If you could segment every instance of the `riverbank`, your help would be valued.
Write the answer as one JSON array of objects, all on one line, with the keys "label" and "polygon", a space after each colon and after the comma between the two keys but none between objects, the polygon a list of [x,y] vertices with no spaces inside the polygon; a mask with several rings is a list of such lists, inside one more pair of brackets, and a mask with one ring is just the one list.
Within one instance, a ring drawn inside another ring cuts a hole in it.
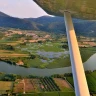
[{"label": "riverbank", "polygon": [[[46,69],[34,68],[26,68],[19,66],[11,65],[7,63],[3,62],[0,62],[0,72],[2,72],[16,74],[24,76],[32,75],[39,76],[50,76],[54,74],[58,74],[71,73],[71,67],[69,66],[70,67],[56,68],[50,69],[44,68]],[[88,59],[90,60],[88,60],[84,63],[84,67],[85,71],[88,70],[93,70],[91,71],[96,70],[96,62],[95,64],[96,60],[96,54],[95,54]]]},{"label": "riverbank", "polygon": [[[46,55],[47,56],[48,55],[47,52],[40,52],[39,55],[36,55],[36,57],[32,59],[32,58],[29,57],[31,56],[27,57],[20,57],[10,58],[10,57],[6,59],[7,58],[0,59],[0,60],[5,62],[11,65],[16,65],[17,67],[17,65],[22,67],[29,68],[33,68],[46,69],[47,67],[47,69],[62,68],[71,66],[70,61],[70,59],[68,51],[64,51],[66,52],[59,52],[55,53],[49,52],[50,59],[47,59],[47,57],[44,57]],[[92,47],[88,48],[80,48],[81,55],[83,63],[84,62],[86,62],[95,52],[96,54],[96,48],[95,47]],[[60,57],[56,59],[57,58],[55,57],[55,59],[53,59],[52,54],[58,54],[56,56],[60,56],[59,55],[62,56]],[[22,61],[22,64],[17,63],[20,61]],[[39,56],[41,54],[42,55],[43,53],[44,56]],[[62,58],[63,54],[65,57],[65,59],[63,56]],[[34,54],[33,56],[35,56]]]}]

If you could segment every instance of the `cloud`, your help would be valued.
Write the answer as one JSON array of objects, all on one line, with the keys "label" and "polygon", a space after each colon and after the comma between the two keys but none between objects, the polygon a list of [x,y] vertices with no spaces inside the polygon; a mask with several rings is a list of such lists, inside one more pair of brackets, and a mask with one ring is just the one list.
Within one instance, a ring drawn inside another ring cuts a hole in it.
[{"label": "cloud", "polygon": [[14,17],[26,18],[31,17],[38,17],[43,15],[47,15],[47,13],[42,10],[37,4],[32,1],[34,0],[0,0],[0,11],[1,11],[10,15]]}]

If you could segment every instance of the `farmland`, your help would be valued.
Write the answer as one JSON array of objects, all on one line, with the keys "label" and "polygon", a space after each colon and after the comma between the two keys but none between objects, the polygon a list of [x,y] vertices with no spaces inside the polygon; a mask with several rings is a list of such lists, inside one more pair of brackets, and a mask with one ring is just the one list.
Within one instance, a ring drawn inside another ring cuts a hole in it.
[{"label": "farmland", "polygon": [[46,91],[52,92],[50,91],[60,91],[59,87],[56,85],[52,78],[41,78],[40,80],[42,85],[44,86],[43,91],[47,92]]},{"label": "farmland", "polygon": [[12,92],[13,84],[13,82],[1,81],[0,82],[0,94],[7,94]]},{"label": "farmland", "polygon": [[[75,96],[74,90],[74,86],[72,74],[70,72],[70,74],[68,73],[60,75],[55,75],[48,77],[43,77],[31,76],[31,75],[27,77],[23,77],[18,75],[6,74],[2,73],[1,75],[0,73],[0,77],[2,81],[0,81],[0,94],[12,94],[10,93],[19,94],[16,96],[46,96],[44,95],[49,96],[65,96],[63,95],[68,96]],[[96,90],[96,71],[92,72],[90,71],[86,71],[86,77],[90,93],[95,95],[92,96],[95,96]],[[13,81],[9,78],[11,77],[11,79],[13,75],[14,76],[14,80]],[[2,77],[6,76],[5,77],[5,78]]]},{"label": "farmland", "polygon": [[25,93],[35,92],[35,89],[30,79],[25,79],[21,80],[16,80],[14,85],[14,89],[13,92],[16,93],[23,93],[27,92]]},{"label": "farmland", "polygon": [[[70,58],[69,53],[67,40],[65,35],[63,34],[58,35],[54,34],[50,34],[46,32],[33,31],[23,30],[10,29],[6,29],[5,32],[1,32],[0,34],[3,36],[0,38],[0,59],[6,62],[11,62],[11,64],[14,63],[14,65],[20,65],[24,67],[31,68],[29,67],[36,68],[40,68],[42,69],[47,68],[51,69],[54,68],[58,68],[67,67],[71,65],[70,62]],[[96,48],[91,46],[90,43],[90,42],[95,45],[96,45],[94,40],[94,42],[92,41],[94,38],[91,39],[87,37],[77,37],[80,44],[80,46],[85,46],[84,48],[80,47],[80,50],[83,63],[84,62],[88,60],[95,52],[96,54]],[[86,39],[88,41],[84,42],[82,42]]]},{"label": "farmland", "polygon": [[[58,83],[54,81],[56,80],[54,79],[58,80],[60,80],[60,78],[56,78],[52,79],[54,78],[49,77],[45,77],[43,78],[37,78],[29,79],[25,79],[21,80],[23,79],[16,80],[14,84],[15,84],[14,87],[14,91],[12,92],[17,93],[25,93],[25,95],[24,94],[20,95],[17,96],[23,96],[21,95],[25,96],[44,96],[42,95],[46,96],[44,95],[48,96],[52,96],[50,95],[55,96],[64,96],[62,95],[70,96],[68,95],[72,96],[75,96],[73,89],[72,90],[67,82],[66,81],[66,85],[65,83],[62,84],[66,86],[67,84],[67,90],[66,90],[65,86],[63,90],[62,90],[58,87],[62,85],[59,83],[61,85],[56,84]],[[25,87],[24,85],[25,82]],[[18,84],[18,88],[17,86]],[[16,91],[17,90],[19,91]]]},{"label": "farmland", "polygon": [[[16,62],[13,64],[21,65],[17,63],[20,61],[22,61],[23,65],[21,66],[27,67],[44,68],[55,68],[69,66],[70,64],[68,48],[69,47],[65,48],[62,47],[65,44],[67,47],[66,43],[63,44],[61,41],[57,40],[55,40],[56,38],[55,34],[54,36],[45,32],[39,32],[31,31],[33,32],[28,31],[20,30],[17,31],[13,29],[11,29],[11,31],[6,30],[6,31],[2,33],[3,35],[3,36],[0,40],[0,58],[6,61],[6,60],[12,62]],[[33,55],[34,57],[34,58],[32,57]]]},{"label": "farmland", "polygon": [[45,77],[47,78],[33,79],[26,79],[20,80],[20,79],[15,81],[14,86],[14,91],[12,92],[17,93],[25,93],[23,92],[27,93],[38,92],[47,92],[60,91],[59,87],[54,83],[53,79],[49,78]]},{"label": "farmland", "polygon": [[[89,71],[89,73],[86,73],[87,85],[88,83],[89,90],[92,94],[95,94],[96,92],[96,71],[92,72]],[[67,76],[66,78],[69,83],[73,86],[74,86],[73,79],[73,77],[71,76]],[[94,96],[96,95],[92,95]]]},{"label": "farmland", "polygon": [[73,90],[71,86],[69,85],[67,81],[61,78],[54,78],[54,80],[61,90],[67,92],[65,91],[69,91],[72,92]]},{"label": "farmland", "polygon": [[39,93],[27,94],[20,94],[16,96],[75,96],[75,93],[73,92],[46,92],[44,93]]},{"label": "farmland", "polygon": [[[89,74],[86,75],[88,85],[89,87],[90,92],[95,93],[96,91],[96,77],[93,75]],[[93,74],[95,73],[96,75],[96,72],[93,72]]]}]

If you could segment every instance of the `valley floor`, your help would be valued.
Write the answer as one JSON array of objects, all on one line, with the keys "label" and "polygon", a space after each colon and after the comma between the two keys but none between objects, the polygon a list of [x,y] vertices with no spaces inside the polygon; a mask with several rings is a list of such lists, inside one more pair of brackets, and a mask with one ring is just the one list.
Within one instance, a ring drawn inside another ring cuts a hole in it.
[{"label": "valley floor", "polygon": [[[5,29],[5,31],[0,33],[2,37],[0,37],[0,59],[3,61],[7,62],[11,64],[18,65],[29,68],[31,67],[36,68],[50,68],[48,69],[56,68],[67,67],[71,65],[70,63],[70,59],[68,47],[66,36],[61,34],[61,35],[58,36],[58,34],[50,34],[46,32],[31,31],[12,29]],[[91,38],[79,36],[78,38],[77,36],[79,46],[80,48],[81,55],[83,63],[89,59],[92,55],[96,53],[96,45],[95,38]]]}]

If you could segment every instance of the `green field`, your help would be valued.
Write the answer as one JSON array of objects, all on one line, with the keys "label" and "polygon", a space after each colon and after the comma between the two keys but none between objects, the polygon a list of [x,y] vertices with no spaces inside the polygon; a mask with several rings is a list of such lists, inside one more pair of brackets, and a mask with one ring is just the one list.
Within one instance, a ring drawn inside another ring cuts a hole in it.
[{"label": "green field", "polygon": [[88,48],[80,48],[80,51],[82,59],[83,62],[87,61],[92,55],[96,53],[96,48],[95,47],[92,47]]},{"label": "green field", "polygon": [[[17,45],[14,45],[15,50],[12,51],[8,50],[0,50],[0,54],[1,52],[0,56],[6,57],[5,56],[9,57],[9,61],[10,60],[13,62],[19,62],[17,61],[22,60],[24,62],[24,66],[28,67],[43,68],[55,68],[66,67],[71,65],[70,62],[70,58],[69,53],[67,54],[63,53],[69,50],[67,49],[64,50],[61,46],[62,46],[62,43],[60,42],[46,42],[41,44],[37,43],[28,43],[25,45],[24,45],[17,43]],[[94,47],[90,47],[92,48],[80,48],[81,55],[82,59],[83,62],[87,61],[95,52],[96,54],[96,48]],[[25,57],[29,57],[30,53],[31,54],[36,56],[37,57],[33,59],[23,58]],[[61,55],[59,57],[59,54],[63,54]],[[12,43],[13,44],[11,41],[10,44]],[[53,56],[52,57],[52,58],[49,57]]]},{"label": "green field", "polygon": [[[89,89],[89,91],[93,94],[96,94],[96,71],[90,73],[86,73],[86,77]],[[74,86],[73,80],[72,76],[70,76],[66,77],[66,78],[71,85]],[[92,95],[94,96],[96,95]]]},{"label": "green field", "polygon": [[[24,61],[25,65],[29,67],[44,68],[55,68],[66,67],[71,65],[70,62],[70,58],[69,54],[64,54],[58,57],[59,58],[52,57],[54,58],[50,58],[51,54],[50,56],[51,52],[53,54],[57,54],[58,56],[59,52],[65,53],[64,52],[69,50],[67,49],[64,50],[61,46],[62,46],[62,43],[58,42],[47,42],[45,43],[40,44],[36,43],[31,43],[24,45],[16,46],[17,49],[15,50],[19,50],[19,51],[27,53],[28,51],[28,53],[36,55],[36,58],[34,59],[29,60],[25,59]],[[83,62],[87,61],[95,52],[96,54],[96,48],[92,47],[94,48],[80,48],[81,55],[82,59]],[[41,55],[44,53],[49,54],[49,57],[44,56],[46,55]],[[38,51],[42,53],[40,54],[38,54]],[[45,62],[42,62],[43,59]],[[53,60],[52,61],[52,62],[49,61]],[[65,59],[64,57],[65,55]]]},{"label": "green field", "polygon": [[[17,86],[21,86],[17,88],[21,88],[22,90],[23,91],[18,93],[17,91],[18,95],[19,96],[75,96],[74,89],[73,91],[74,86],[73,79],[72,75],[68,74],[64,75],[57,75],[59,76],[58,78],[56,77],[30,77],[31,78],[27,77],[28,78],[24,77],[25,78],[27,79],[24,79],[24,81],[27,85],[26,87],[25,85],[26,93],[27,94],[22,94],[24,90],[23,79],[22,79],[18,79],[21,78],[23,77],[20,77],[22,76],[18,77],[19,76],[13,75],[4,74],[2,73],[0,76],[1,80],[5,79],[4,80],[6,81],[0,81],[0,94],[3,94],[12,93],[13,88],[15,87],[14,84],[15,84],[20,84]],[[90,93],[94,95],[91,96],[96,96],[96,71],[92,72],[88,71],[87,73],[86,71],[86,77]],[[17,81],[16,82],[11,80],[12,77],[13,76],[16,76],[15,80],[19,80],[19,82],[17,83]],[[35,88],[35,90],[36,91],[29,91],[29,89],[32,90],[30,89],[34,90],[34,89],[31,88]],[[73,87],[73,89],[70,85],[70,83]],[[5,78],[2,78],[3,77],[5,76]],[[11,78],[9,78],[10,76],[11,76]],[[67,80],[68,82],[65,81]],[[66,85],[67,83],[68,85]],[[8,78],[10,79],[7,79]]]},{"label": "green field", "polygon": [[54,82],[58,85],[56,86],[59,86],[60,90],[64,92],[73,92],[74,91],[67,81],[61,78],[53,78]]},{"label": "green field", "polygon": [[31,94],[20,94],[17,96],[75,96],[75,93],[73,92],[52,92],[48,93],[50,92],[46,92],[44,93],[39,93],[35,94],[37,93]]},{"label": "green field", "polygon": [[[25,42],[23,41],[27,39],[29,40],[29,38],[32,39],[32,37],[28,37],[23,34],[22,35],[16,34],[14,34],[10,36],[3,36],[4,37],[0,39],[0,57],[2,61],[2,57],[4,59],[3,62],[5,59],[5,63],[7,61],[16,62],[14,63],[15,65],[20,61],[24,62],[23,63],[23,65],[21,66],[29,68],[31,67],[36,68],[48,68],[50,69],[55,68],[59,68],[71,66],[69,52],[66,38],[67,37],[63,36],[60,37],[55,34],[52,36],[54,37],[53,40],[49,40],[38,42],[30,43],[29,41]],[[91,47],[89,48],[80,48],[81,55],[83,63],[87,61],[95,52],[96,54],[96,49],[95,47]],[[44,36],[42,35],[47,34],[46,32],[42,33],[42,34],[38,32],[37,31],[38,35]],[[33,58],[29,58],[34,55],[35,57]],[[21,39],[22,37],[23,39],[23,40]],[[21,29],[20,31],[22,31]],[[2,34],[4,35],[4,33]],[[19,63],[18,65],[20,65]]]},{"label": "green field", "polygon": [[[62,43],[58,42],[46,42],[41,44],[37,43],[27,43],[24,45],[18,43],[17,45],[14,45],[15,50],[9,51],[11,50],[1,50],[1,52],[0,52],[2,57],[8,56],[7,57],[9,58],[6,58],[10,61],[15,62],[19,62],[17,61],[22,60],[24,62],[24,66],[28,67],[43,68],[56,68],[70,66],[70,63],[69,54],[63,53],[69,50],[68,49],[64,49],[60,46],[62,46]],[[34,55],[37,57],[33,59],[24,58],[24,57],[28,57],[29,55],[30,54]],[[0,44],[7,44],[7,43],[9,44],[8,42],[4,43],[5,42],[1,43]],[[10,46],[11,45],[14,43],[12,42],[10,42]],[[52,58],[49,57],[53,56],[52,57]],[[60,57],[59,55],[60,53]]]},{"label": "green field", "polygon": [[73,78],[71,77],[66,77],[66,79],[74,88]]}]

